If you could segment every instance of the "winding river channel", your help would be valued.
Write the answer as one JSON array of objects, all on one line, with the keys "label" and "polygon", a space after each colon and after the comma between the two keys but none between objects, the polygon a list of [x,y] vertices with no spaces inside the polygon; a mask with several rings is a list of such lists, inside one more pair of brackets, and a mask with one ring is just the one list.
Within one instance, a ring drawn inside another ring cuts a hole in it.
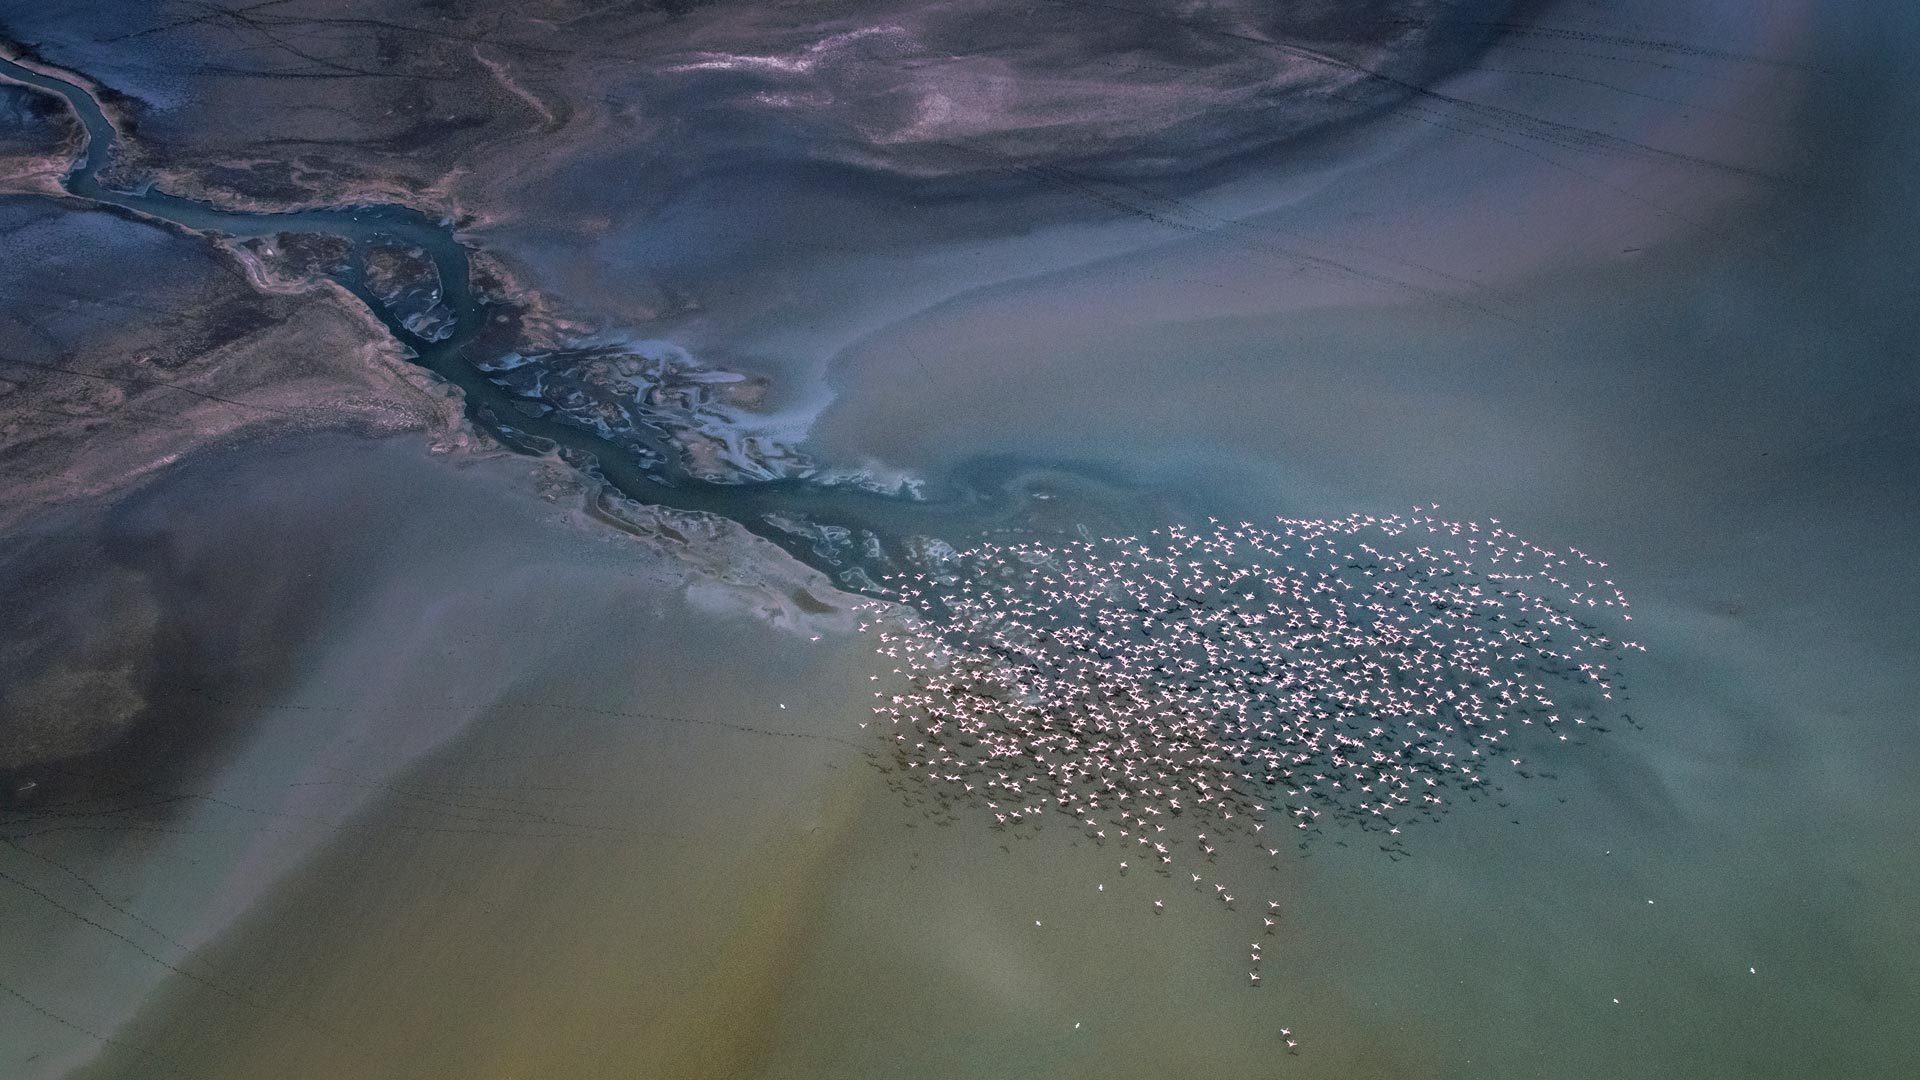
[{"label": "winding river channel", "polygon": [[[331,278],[364,303],[416,363],[460,389],[470,422],[512,450],[532,455],[554,454],[624,497],[643,504],[728,517],[855,591],[869,591],[876,573],[895,563],[909,537],[964,534],[1031,521],[1034,474],[1044,474],[1045,498],[1065,497],[1051,506],[1050,522],[1077,513],[1081,521],[1100,518],[1096,488],[1136,505],[1144,493],[1138,486],[1094,464],[997,459],[979,460],[936,492],[890,493],[855,484],[797,477],[720,482],[689,474],[669,436],[641,430],[650,452],[640,456],[586,428],[546,415],[527,415],[526,401],[487,376],[480,338],[495,303],[474,289],[470,252],[456,237],[452,222],[400,205],[343,206],[264,212],[229,209],[151,189],[124,190],[103,179],[121,135],[97,99],[77,78],[63,77],[53,68],[0,57],[0,76],[63,99],[82,123],[86,137],[80,157],[64,178],[64,188],[77,199],[187,231],[245,240],[308,236],[344,241],[351,252]],[[392,246],[416,249],[430,259],[439,279],[439,300],[451,317],[429,334],[417,331],[366,280],[369,251]]]}]

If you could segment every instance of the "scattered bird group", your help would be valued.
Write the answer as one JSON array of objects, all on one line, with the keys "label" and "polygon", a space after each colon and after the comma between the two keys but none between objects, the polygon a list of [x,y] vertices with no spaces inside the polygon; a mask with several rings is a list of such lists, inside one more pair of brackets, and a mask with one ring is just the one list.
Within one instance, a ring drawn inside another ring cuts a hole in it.
[{"label": "scattered bird group", "polygon": [[[1550,550],[1520,538],[1499,524],[1443,520],[1428,506],[1409,514],[1159,528],[1146,534],[1065,543],[986,543],[964,550],[932,545],[920,570],[890,576],[863,626],[902,682],[876,691],[875,717],[902,772],[933,788],[949,807],[975,807],[990,827],[1020,834],[1062,820],[1113,853],[1120,874],[1147,870],[1235,910],[1234,886],[1210,878],[1224,844],[1250,842],[1270,861],[1281,857],[1283,829],[1302,847],[1334,821],[1377,831],[1390,858],[1405,856],[1400,828],[1490,791],[1504,774],[1526,775],[1530,756],[1598,726],[1597,713],[1624,698],[1618,661],[1639,646],[1600,624],[1631,621],[1628,601],[1598,560],[1576,549]],[[1249,984],[1260,984],[1261,944],[1253,944]],[[1263,926],[1272,935],[1280,903],[1267,899]]]}]

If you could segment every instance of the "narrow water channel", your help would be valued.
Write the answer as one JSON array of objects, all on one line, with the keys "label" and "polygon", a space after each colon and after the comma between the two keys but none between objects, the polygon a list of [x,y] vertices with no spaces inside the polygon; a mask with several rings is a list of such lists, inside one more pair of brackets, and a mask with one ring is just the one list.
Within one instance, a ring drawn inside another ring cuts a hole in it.
[{"label": "narrow water channel", "polygon": [[[947,490],[891,493],[856,484],[795,477],[724,483],[692,475],[668,435],[658,431],[638,433],[648,445],[638,454],[580,426],[546,415],[531,414],[525,400],[489,377],[480,339],[497,304],[474,288],[470,251],[456,238],[454,223],[399,205],[346,206],[265,212],[229,209],[147,188],[126,191],[103,179],[121,135],[98,101],[81,82],[0,57],[0,76],[57,96],[71,108],[87,134],[81,155],[63,181],[74,197],[198,234],[267,241],[292,235],[328,238],[347,243],[351,253],[329,276],[363,303],[417,364],[460,389],[469,421],[505,446],[528,455],[553,454],[636,503],[727,517],[855,591],[868,591],[879,573],[896,564],[909,537],[954,535],[1015,524],[1034,526],[1030,485],[1036,471],[1045,474],[1047,522],[1100,520],[1101,506],[1138,505],[1145,491],[1109,470],[1081,463],[1004,458],[983,460],[947,481]],[[449,313],[430,334],[417,331],[367,281],[367,260],[372,249],[413,248],[430,259],[439,283],[438,303]],[[1178,513],[1162,496],[1159,513]]]}]

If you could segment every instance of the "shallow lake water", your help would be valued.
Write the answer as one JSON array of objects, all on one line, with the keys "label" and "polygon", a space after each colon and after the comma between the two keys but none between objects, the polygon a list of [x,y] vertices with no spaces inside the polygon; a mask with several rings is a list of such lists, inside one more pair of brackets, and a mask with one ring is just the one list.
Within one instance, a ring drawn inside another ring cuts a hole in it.
[{"label": "shallow lake water", "polygon": [[[1129,872],[1066,826],[1016,837],[969,809],[951,821],[882,760],[884,737],[864,727],[873,690],[898,685],[836,593],[771,545],[741,543],[733,584],[581,515],[519,456],[432,458],[417,439],[292,438],[194,456],[121,504],[52,516],[35,533],[147,623],[199,644],[151,687],[165,710],[217,718],[192,738],[160,728],[151,758],[102,757],[66,777],[55,807],[7,816],[0,911],[0,1072],[31,1077],[955,1078],[1894,1078],[1918,1075],[1920,771],[1914,427],[1913,176],[1914,18],[1866,0],[1847,4],[1633,6],[1597,45],[1572,30],[1511,40],[1448,90],[1566,120],[1546,156],[1511,116],[1464,133],[1415,108],[1313,152],[1298,175],[1231,174],[1207,191],[1096,187],[1129,207],[1121,222],[996,224],[854,222],[871,199],[854,182],[796,173],[786,203],[737,175],[609,228],[586,260],[528,219],[476,233],[532,273],[615,295],[634,263],[673,265],[671,244],[636,257],[652,226],[690,246],[736,201],[768,200],[769,227],[688,264],[733,291],[674,329],[697,351],[760,362],[785,406],[774,425],[822,462],[911,473],[936,492],[992,490],[978,502],[888,503],[872,520],[958,542],[975,530],[1148,528],[1167,517],[1379,514],[1427,504],[1599,554],[1632,597],[1645,653],[1630,664],[1632,723],[1550,755],[1543,777],[1421,829],[1397,862],[1357,833],[1237,867],[1280,903],[1272,937],[1179,884]],[[766,251],[829,232],[847,247],[820,273]],[[716,485],[698,503],[757,517],[761,504]],[[1249,985],[1243,956],[1256,938],[1267,950],[1262,984]]]}]

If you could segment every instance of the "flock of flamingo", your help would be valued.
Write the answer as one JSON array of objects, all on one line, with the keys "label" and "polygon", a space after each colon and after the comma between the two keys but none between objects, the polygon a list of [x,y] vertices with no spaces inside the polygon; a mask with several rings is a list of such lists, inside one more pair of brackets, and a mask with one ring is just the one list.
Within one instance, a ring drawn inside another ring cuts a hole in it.
[{"label": "flock of flamingo", "polygon": [[[1158,913],[1177,887],[1234,912],[1246,901],[1273,934],[1279,902],[1216,876],[1225,846],[1245,843],[1276,870],[1288,847],[1306,847],[1335,823],[1373,831],[1390,857],[1403,857],[1402,829],[1492,792],[1510,775],[1528,776],[1532,756],[1594,729],[1625,700],[1618,662],[1640,646],[1624,636],[1630,605],[1602,562],[1575,548],[1545,549],[1500,524],[1446,520],[1428,506],[1407,514],[1163,528],[1145,534],[1070,542],[983,543],[964,550],[930,544],[919,570],[892,575],[862,614],[893,677],[876,690],[872,721],[891,745],[895,770],[929,789],[941,803],[994,829],[1027,834],[1055,822],[1080,832],[1123,874],[1158,874],[1168,894],[1151,901]],[[1264,949],[1253,944],[1247,984],[1258,986]]]}]

